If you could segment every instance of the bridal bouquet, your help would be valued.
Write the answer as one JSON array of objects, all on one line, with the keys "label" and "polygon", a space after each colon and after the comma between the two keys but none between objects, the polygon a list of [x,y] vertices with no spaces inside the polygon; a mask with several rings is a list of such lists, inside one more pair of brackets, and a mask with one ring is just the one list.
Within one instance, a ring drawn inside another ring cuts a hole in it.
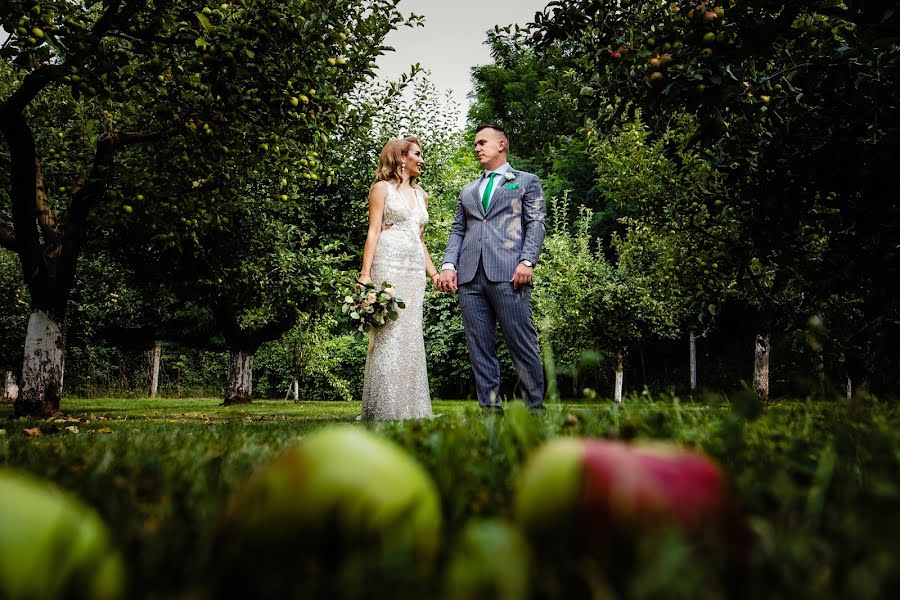
[{"label": "bridal bouquet", "polygon": [[400,299],[396,297],[396,291],[388,282],[384,282],[379,289],[372,283],[357,287],[352,294],[345,296],[342,308],[342,313],[346,317],[351,330],[357,339],[362,339],[371,329],[381,327],[389,321],[397,320],[399,314],[399,310],[405,308],[405,303]]}]

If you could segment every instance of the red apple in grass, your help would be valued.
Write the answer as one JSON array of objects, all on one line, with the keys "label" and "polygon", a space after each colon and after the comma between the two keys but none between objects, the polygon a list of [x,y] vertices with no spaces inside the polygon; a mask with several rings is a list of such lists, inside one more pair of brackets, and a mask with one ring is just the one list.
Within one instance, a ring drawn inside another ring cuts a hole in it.
[{"label": "red apple in grass", "polygon": [[[425,581],[431,574],[439,546],[442,517],[437,489],[425,469],[398,445],[358,427],[334,427],[310,435],[286,451],[252,477],[232,495],[221,520],[217,542],[220,564],[219,592],[238,590],[255,595],[292,595],[303,589],[314,597],[325,596],[338,590],[349,595],[361,595],[368,585],[397,586],[399,581]],[[263,580],[269,588],[261,593],[258,587]]]},{"label": "red apple in grass", "polygon": [[726,478],[718,466],[701,454],[669,444],[627,444],[622,442],[593,439],[558,438],[549,442],[535,453],[526,465],[518,486],[515,507],[516,520],[533,539],[562,538],[580,548],[598,550],[605,548],[614,540],[630,539],[672,528],[687,536],[729,542],[743,542],[744,524],[734,506]]}]

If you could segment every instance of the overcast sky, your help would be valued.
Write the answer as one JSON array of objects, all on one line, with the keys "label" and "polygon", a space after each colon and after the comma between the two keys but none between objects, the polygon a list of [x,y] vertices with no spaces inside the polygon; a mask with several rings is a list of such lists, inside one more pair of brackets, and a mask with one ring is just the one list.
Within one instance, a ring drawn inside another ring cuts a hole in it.
[{"label": "overcast sky", "polygon": [[379,58],[378,63],[382,77],[395,78],[408,70],[410,65],[418,62],[432,73],[431,79],[439,89],[452,91],[462,110],[460,125],[464,125],[469,102],[466,97],[471,90],[470,67],[491,62],[489,47],[485,44],[487,31],[497,25],[504,26],[514,23],[525,24],[533,19],[535,12],[544,8],[549,0],[400,0],[399,9],[404,13],[413,13],[426,16],[425,27],[413,28],[404,27],[389,34],[385,43],[397,50]]}]

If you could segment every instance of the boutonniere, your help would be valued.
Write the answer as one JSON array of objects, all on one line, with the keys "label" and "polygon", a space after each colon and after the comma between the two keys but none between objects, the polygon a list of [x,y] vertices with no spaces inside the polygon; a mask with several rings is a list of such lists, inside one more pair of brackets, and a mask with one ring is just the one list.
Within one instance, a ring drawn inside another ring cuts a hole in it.
[{"label": "boutonniere", "polygon": [[508,170],[504,173],[504,177],[506,181],[511,181],[515,179],[516,175],[514,172]]}]

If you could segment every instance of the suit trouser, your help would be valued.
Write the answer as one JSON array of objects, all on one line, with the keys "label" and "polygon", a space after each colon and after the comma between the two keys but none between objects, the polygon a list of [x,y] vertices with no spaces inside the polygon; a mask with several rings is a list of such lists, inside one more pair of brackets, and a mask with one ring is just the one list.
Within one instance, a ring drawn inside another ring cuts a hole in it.
[{"label": "suit trouser", "polygon": [[459,287],[461,308],[471,364],[474,374],[478,401],[482,407],[499,406],[500,371],[496,348],[496,327],[498,320],[516,369],[526,405],[530,408],[542,407],[545,383],[536,330],[533,321],[531,309],[531,286],[520,286],[517,290],[510,281],[492,282],[487,279],[481,261],[473,280]]}]

